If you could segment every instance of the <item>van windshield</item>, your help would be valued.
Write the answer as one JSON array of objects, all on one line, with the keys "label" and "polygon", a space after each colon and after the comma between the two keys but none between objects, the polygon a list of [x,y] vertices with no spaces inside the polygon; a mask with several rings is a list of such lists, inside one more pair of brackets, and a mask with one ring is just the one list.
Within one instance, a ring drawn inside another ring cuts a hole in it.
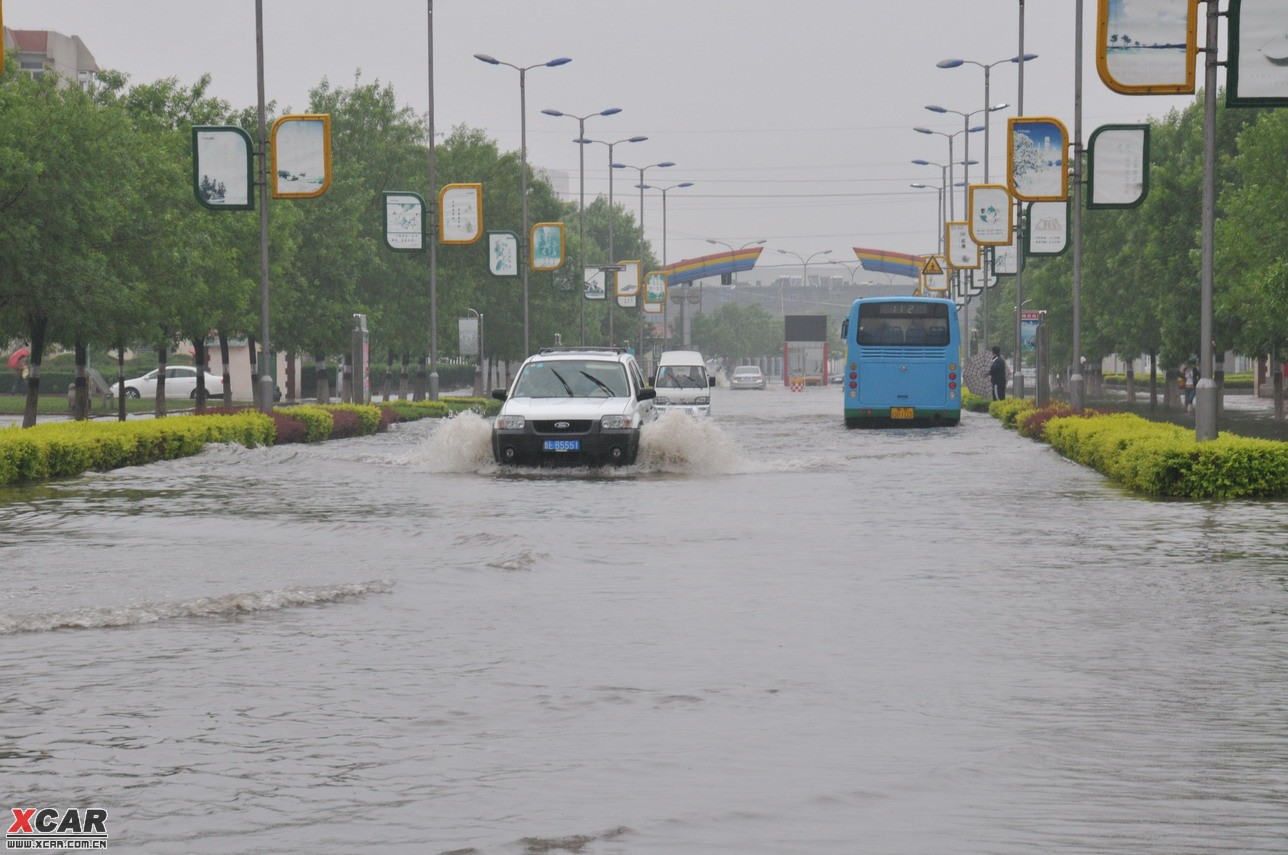
[{"label": "van windshield", "polygon": [[707,382],[705,369],[699,366],[662,366],[659,370],[655,383],[657,388],[707,388]]}]

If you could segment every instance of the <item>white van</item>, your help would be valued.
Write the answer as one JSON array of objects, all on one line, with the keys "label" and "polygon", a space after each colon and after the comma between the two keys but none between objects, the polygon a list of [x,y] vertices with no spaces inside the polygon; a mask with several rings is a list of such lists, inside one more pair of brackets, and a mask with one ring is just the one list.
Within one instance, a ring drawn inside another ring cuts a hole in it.
[{"label": "white van", "polygon": [[710,388],[715,385],[715,378],[709,374],[702,354],[696,351],[668,351],[661,354],[654,383],[657,394],[654,404],[660,413],[673,408],[691,415],[708,416],[710,412]]}]

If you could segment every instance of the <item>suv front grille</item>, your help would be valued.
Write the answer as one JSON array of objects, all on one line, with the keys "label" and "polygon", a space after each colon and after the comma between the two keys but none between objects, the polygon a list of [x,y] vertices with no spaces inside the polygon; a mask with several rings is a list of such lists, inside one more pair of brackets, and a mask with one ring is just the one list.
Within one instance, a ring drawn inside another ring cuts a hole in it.
[{"label": "suv front grille", "polygon": [[588,420],[551,420],[547,421],[534,421],[533,425],[535,433],[546,434],[559,434],[563,435],[574,434],[584,434],[589,432],[592,422]]}]

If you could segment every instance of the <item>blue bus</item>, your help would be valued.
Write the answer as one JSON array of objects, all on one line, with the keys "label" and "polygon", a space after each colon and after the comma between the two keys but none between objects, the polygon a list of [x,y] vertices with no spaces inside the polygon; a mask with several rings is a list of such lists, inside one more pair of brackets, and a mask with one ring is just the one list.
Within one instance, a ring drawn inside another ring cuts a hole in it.
[{"label": "blue bus", "polygon": [[961,367],[959,351],[959,332],[955,303],[947,299],[920,297],[886,297],[855,300],[841,331],[846,342],[847,362],[842,376],[845,425],[850,428],[868,426],[958,425],[961,411]]}]

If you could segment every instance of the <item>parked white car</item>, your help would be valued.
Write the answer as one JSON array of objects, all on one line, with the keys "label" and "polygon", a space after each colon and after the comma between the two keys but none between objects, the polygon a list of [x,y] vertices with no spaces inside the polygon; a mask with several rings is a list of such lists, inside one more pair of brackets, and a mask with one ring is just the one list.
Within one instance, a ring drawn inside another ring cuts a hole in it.
[{"label": "parked white car", "polygon": [[493,424],[492,443],[494,459],[501,464],[631,465],[638,454],[641,425],[657,417],[654,408],[655,389],[647,387],[639,365],[631,354],[620,348],[547,348],[528,358],[520,368],[509,390],[495,390],[492,395],[504,402]]},{"label": "parked white car", "polygon": [[[197,368],[189,366],[170,366],[165,369],[165,395],[167,399],[187,398],[195,400],[197,389]],[[125,381],[125,397],[130,398],[155,398],[156,394],[160,369],[156,369],[140,377]],[[211,397],[223,395],[223,383],[221,377],[206,372],[204,381],[207,394]],[[116,395],[117,384],[111,383],[109,394]]]}]

